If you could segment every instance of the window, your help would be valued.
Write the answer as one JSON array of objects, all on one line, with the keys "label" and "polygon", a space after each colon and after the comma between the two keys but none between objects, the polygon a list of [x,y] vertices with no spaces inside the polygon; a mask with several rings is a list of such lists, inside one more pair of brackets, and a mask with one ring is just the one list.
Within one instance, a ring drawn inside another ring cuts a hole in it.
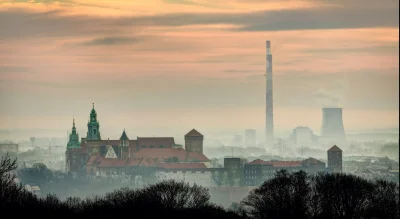
[{"label": "window", "polygon": [[150,146],[150,148],[153,148],[153,146]]},{"label": "window", "polygon": [[147,146],[142,146],[142,148],[145,148]]},{"label": "window", "polygon": [[163,144],[162,146],[161,144],[160,148],[164,148]]},{"label": "window", "polygon": [[96,129],[93,129],[93,133],[96,134]]}]

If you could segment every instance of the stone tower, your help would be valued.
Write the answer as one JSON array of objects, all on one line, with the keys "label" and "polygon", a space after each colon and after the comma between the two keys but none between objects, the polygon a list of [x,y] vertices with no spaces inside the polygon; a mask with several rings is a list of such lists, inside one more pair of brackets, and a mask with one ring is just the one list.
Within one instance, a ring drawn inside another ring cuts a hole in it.
[{"label": "stone tower", "polygon": [[97,118],[97,114],[94,108],[94,104],[93,102],[93,107],[90,114],[90,119],[88,122],[87,127],[88,125],[88,130],[86,139],[89,140],[101,140],[100,132],[99,127],[100,126],[98,121]]},{"label": "stone tower", "polygon": [[190,132],[185,135],[185,150],[191,152],[198,152],[202,154],[203,154],[203,139],[204,139],[203,135],[196,130],[194,129],[193,128]]},{"label": "stone tower", "polygon": [[334,145],[334,146],[330,148],[327,152],[328,160],[328,169],[330,169],[330,171],[337,172],[342,172],[342,151],[338,146]]}]

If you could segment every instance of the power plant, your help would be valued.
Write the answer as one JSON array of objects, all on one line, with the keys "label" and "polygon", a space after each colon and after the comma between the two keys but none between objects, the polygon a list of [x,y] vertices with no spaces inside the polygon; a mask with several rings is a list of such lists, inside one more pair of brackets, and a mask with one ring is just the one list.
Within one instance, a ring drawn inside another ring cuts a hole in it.
[{"label": "power plant", "polygon": [[342,108],[323,108],[322,111],[323,115],[322,120],[321,134],[321,138],[325,140],[333,140],[342,141],[346,140],[346,137],[343,123],[342,112]]},{"label": "power plant", "polygon": [[267,148],[271,149],[273,147],[274,143],[274,131],[273,110],[273,91],[272,70],[272,62],[271,45],[270,41],[266,41],[266,94],[266,138],[265,140],[266,144],[265,144]]}]

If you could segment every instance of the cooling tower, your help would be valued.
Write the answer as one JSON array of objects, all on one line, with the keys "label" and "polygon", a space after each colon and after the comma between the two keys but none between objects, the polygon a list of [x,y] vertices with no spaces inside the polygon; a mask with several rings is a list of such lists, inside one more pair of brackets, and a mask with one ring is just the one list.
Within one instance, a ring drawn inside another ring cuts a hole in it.
[{"label": "cooling tower", "polygon": [[322,138],[327,139],[338,141],[342,141],[346,139],[343,123],[342,114],[342,108],[324,108],[322,109],[323,113],[323,116],[321,132],[321,136]]}]

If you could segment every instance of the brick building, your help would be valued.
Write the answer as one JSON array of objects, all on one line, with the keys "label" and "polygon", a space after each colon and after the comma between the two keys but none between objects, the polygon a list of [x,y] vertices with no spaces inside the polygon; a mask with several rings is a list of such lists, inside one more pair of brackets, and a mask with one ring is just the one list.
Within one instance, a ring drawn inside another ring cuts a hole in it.
[{"label": "brick building", "polygon": [[342,172],[342,151],[338,146],[334,145],[334,146],[330,148],[327,152],[328,162],[328,169],[333,172]]}]

